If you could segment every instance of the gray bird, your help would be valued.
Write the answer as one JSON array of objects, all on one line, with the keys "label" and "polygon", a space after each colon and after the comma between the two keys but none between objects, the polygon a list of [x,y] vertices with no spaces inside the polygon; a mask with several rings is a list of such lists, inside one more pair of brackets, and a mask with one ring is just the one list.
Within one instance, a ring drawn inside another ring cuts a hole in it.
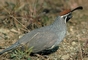
[{"label": "gray bird", "polygon": [[29,48],[32,47],[33,47],[32,51],[33,53],[37,53],[42,51],[45,50],[52,49],[57,46],[58,46],[61,41],[62,41],[66,34],[67,29],[66,28],[66,23],[71,17],[72,19],[72,12],[75,10],[79,9],[83,9],[84,8],[80,6],[72,10],[68,10],[61,13],[60,16],[59,15],[56,19],[51,25],[47,26],[37,29],[34,30],[26,34],[16,42],[12,45],[9,47],[5,49],[1,52],[0,53],[1,54],[2,54],[10,50],[14,49],[19,46],[21,45],[24,46],[25,45],[29,47]]}]

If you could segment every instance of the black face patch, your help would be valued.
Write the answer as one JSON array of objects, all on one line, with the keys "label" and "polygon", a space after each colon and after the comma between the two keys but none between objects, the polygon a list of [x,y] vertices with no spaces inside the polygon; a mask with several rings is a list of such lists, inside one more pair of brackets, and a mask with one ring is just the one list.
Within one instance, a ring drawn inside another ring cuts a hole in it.
[{"label": "black face patch", "polygon": [[67,15],[67,17],[66,22],[67,22],[72,18],[72,14],[71,13]]},{"label": "black face patch", "polygon": [[67,23],[72,17],[72,13],[69,13],[63,16],[63,17],[66,21]]}]

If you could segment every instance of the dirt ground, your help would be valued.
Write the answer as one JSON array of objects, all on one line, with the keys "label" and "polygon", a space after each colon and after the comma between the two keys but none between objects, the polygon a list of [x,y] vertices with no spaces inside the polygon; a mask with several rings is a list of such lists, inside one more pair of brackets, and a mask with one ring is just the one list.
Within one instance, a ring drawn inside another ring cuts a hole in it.
[{"label": "dirt ground", "polygon": [[[47,2],[47,3],[46,5],[46,0],[45,1],[45,3],[43,0],[39,1],[39,4],[43,4],[40,2],[44,2],[43,7],[40,7],[43,8],[43,9],[39,9],[41,8],[39,7],[38,6],[39,11],[37,11],[37,8],[35,13],[35,10],[32,11],[33,10],[29,8],[30,11],[34,13],[35,16],[37,16],[37,13],[40,13],[40,10],[42,10],[45,8],[51,9],[50,10],[51,12],[45,16],[40,17],[40,20],[42,20],[46,19],[48,21],[42,21],[34,23],[36,19],[34,18],[28,17],[32,15],[25,13],[26,8],[22,10],[21,10],[26,3],[22,2],[24,0],[20,1],[20,0],[15,2],[11,0],[7,0],[8,1],[6,2],[5,3],[6,0],[3,0],[4,1],[0,1],[1,5],[0,6],[1,7],[0,10],[0,51],[1,51],[5,48],[6,48],[17,41],[22,35],[28,32],[29,32],[34,29],[39,28],[43,26],[51,24],[53,21],[53,19],[54,21],[57,15],[58,17],[59,12],[64,9],[69,8],[71,9],[77,6],[83,6],[83,10],[81,10],[73,12],[73,16],[71,20],[68,22],[67,23],[67,32],[66,36],[63,41],[59,44],[59,48],[56,52],[49,55],[48,54],[48,58],[43,58],[41,55],[40,57],[28,56],[25,58],[21,58],[17,57],[20,55],[14,56],[17,58],[11,58],[12,54],[10,53],[6,53],[2,55],[0,55],[0,60],[18,60],[16,59],[21,60],[88,60],[88,19],[87,21],[88,17],[88,6],[87,8],[88,4],[87,3],[86,4],[87,0],[83,1],[85,0],[81,0],[75,1],[77,0],[69,1],[71,0],[66,1],[62,0],[63,1],[57,1],[59,0],[54,1],[52,0]],[[26,21],[27,19],[31,20],[31,19],[33,20],[32,24],[27,23],[31,21]],[[8,2],[14,2],[15,4],[17,3],[16,7],[14,4],[9,5],[11,4],[7,3]],[[12,20],[12,16],[14,16],[13,18]],[[31,0],[27,1],[30,2]],[[19,1],[21,4],[18,3]],[[64,4],[65,2],[66,4],[66,5]],[[15,6],[15,8],[12,7]],[[20,9],[20,13],[19,11]],[[20,57],[22,57],[21,55]],[[27,2],[26,0],[25,1]],[[15,19],[16,18],[18,19]],[[27,28],[28,27],[30,28]]]}]

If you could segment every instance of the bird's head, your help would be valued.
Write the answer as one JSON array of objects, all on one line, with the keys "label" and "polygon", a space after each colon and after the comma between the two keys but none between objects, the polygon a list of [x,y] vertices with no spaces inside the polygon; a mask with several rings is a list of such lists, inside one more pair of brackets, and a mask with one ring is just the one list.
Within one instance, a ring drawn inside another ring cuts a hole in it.
[{"label": "bird's head", "polygon": [[70,9],[65,10],[60,13],[60,16],[66,21],[64,22],[68,22],[72,17],[72,12],[76,10],[82,10],[84,8],[81,6],[78,7],[72,10]]}]

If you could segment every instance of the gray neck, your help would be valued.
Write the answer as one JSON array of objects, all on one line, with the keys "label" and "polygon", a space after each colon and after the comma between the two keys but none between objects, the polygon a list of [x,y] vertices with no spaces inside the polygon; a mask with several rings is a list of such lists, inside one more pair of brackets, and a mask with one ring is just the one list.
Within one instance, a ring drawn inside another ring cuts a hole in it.
[{"label": "gray neck", "polygon": [[53,24],[52,22],[53,27],[51,28],[58,29],[60,30],[62,27],[62,29],[66,28],[66,24],[65,21],[62,17],[58,16],[56,20],[55,20]]}]

